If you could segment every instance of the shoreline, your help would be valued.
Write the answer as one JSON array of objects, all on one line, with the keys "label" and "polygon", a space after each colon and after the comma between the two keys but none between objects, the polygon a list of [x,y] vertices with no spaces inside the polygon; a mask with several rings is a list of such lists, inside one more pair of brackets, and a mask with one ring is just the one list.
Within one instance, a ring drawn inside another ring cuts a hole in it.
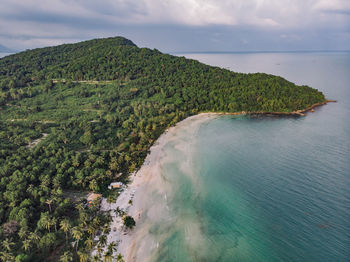
[{"label": "shoreline", "polygon": [[199,114],[203,113],[219,115],[267,115],[286,116],[306,116],[306,113],[316,108],[327,104],[332,102],[334,103],[338,101],[334,100],[328,100],[328,99],[324,101],[319,103],[316,103],[304,109],[299,110],[290,112],[274,112],[256,111],[258,112],[253,111],[229,112],[208,112],[204,111],[199,113]]},{"label": "shoreline", "polygon": [[[166,156],[163,149],[168,144],[175,140],[177,130],[181,129],[193,123],[198,126],[208,120],[216,117],[212,114],[208,113],[201,113],[196,115],[188,117],[169,128],[158,138],[150,149],[149,153],[145,159],[143,164],[137,172],[130,175],[130,180],[118,197],[115,203],[108,204],[104,197],[101,202],[101,210],[106,211],[110,211],[113,220],[110,225],[110,232],[107,237],[107,245],[112,242],[116,242],[118,245],[117,254],[122,253],[125,262],[138,261],[146,261],[158,247],[159,243],[155,242],[148,234],[149,224],[143,222],[156,220],[169,210],[166,203],[170,188],[167,188],[164,182],[164,178],[161,171],[162,161]],[[114,211],[117,207],[125,211],[127,215],[132,216],[136,223],[136,227],[127,231],[123,225],[121,217],[116,215]],[[146,238],[149,240],[146,244],[139,241]],[[150,202],[158,197],[160,201]],[[195,132],[195,128],[191,128],[190,132]],[[128,202],[132,199],[132,205]],[[91,253],[94,255],[95,251]]]},{"label": "shoreline", "polygon": [[[115,203],[108,204],[105,198],[101,203],[101,210],[106,211],[110,210],[113,220],[110,226],[111,230],[107,237],[107,242],[106,246],[113,241],[118,244],[118,253],[122,253],[125,262],[138,261],[137,259],[142,257],[144,262],[146,257],[151,257],[151,252],[158,248],[159,243],[155,242],[150,238],[146,246],[137,247],[143,239],[148,237],[148,225],[142,225],[145,218],[156,221],[160,209],[164,211],[164,203],[153,203],[150,207],[148,200],[149,195],[154,194],[159,188],[160,183],[162,183],[161,166],[161,161],[164,156],[163,147],[173,140],[178,129],[193,121],[198,121],[199,124],[221,115],[265,115],[288,116],[305,116],[305,113],[315,108],[326,104],[330,102],[337,102],[333,100],[325,100],[324,102],[315,104],[303,110],[292,112],[200,112],[196,115],[190,116],[179,122],[175,125],[165,130],[152,146],[142,165],[138,171],[130,175],[130,180],[118,197]],[[132,216],[136,222],[136,227],[131,230],[126,230],[123,224],[121,217],[116,215],[114,211],[117,207],[125,211],[127,215]],[[167,188],[162,188],[158,194],[166,197],[167,192]],[[128,202],[132,200],[132,205]]]}]

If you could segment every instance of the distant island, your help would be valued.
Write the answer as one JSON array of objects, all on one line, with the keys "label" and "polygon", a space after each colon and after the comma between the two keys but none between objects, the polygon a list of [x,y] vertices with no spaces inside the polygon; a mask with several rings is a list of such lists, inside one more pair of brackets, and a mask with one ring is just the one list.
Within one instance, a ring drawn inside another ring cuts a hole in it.
[{"label": "distant island", "polygon": [[[221,68],[209,66],[191,59],[164,54],[155,49],[139,48],[131,41],[122,37],[113,37],[51,47],[35,49],[4,57],[0,61],[0,241],[0,261],[72,261],[87,261],[92,250],[96,250],[95,261],[114,258],[122,262],[122,257],[118,253],[117,243],[111,243],[106,247],[111,217],[110,212],[102,212],[99,208],[98,196],[102,195],[109,202],[114,202],[120,191],[108,188],[111,182],[127,183],[130,175],[141,167],[150,148],[164,131],[187,117],[204,112],[267,114],[299,115],[306,110],[327,102],[323,94],[317,90],[307,86],[298,86],[280,77],[261,73],[249,74],[237,73]],[[125,227],[135,226],[132,218],[125,216]],[[89,193],[96,193],[89,203],[84,198]],[[119,216],[124,214],[116,209]]]}]

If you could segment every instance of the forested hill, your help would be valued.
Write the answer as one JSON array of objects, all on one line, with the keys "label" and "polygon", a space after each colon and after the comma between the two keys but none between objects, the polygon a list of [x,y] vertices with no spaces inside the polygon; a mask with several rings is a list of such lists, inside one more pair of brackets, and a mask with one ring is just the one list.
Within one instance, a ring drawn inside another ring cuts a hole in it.
[{"label": "forested hill", "polygon": [[193,109],[203,110],[240,111],[278,111],[287,112],[305,108],[310,105],[324,100],[323,95],[315,90],[304,86],[299,87],[279,77],[263,74],[238,74],[227,70],[205,65],[196,61],[164,54],[158,51],[145,48],[139,48],[130,41],[121,37],[91,40],[75,44],[68,44],[52,47],[31,50],[0,59],[0,85],[5,92],[7,87],[20,88],[38,84],[44,80],[61,79],[80,80],[96,80],[100,81],[113,80],[125,81],[135,86],[138,90],[138,94],[132,97],[149,98],[156,94],[161,94],[164,99],[176,96],[177,102]]},{"label": "forested hill", "polygon": [[127,181],[129,174],[141,166],[150,147],[165,129],[190,115],[203,111],[237,112],[246,111],[270,111],[291,112],[325,100],[323,94],[307,86],[298,86],[280,77],[264,74],[242,74],[206,65],[190,59],[163,54],[159,51],[138,47],[125,38],[116,37],[30,50],[0,59],[0,247],[0,261],[72,261],[86,261],[90,250],[94,247],[98,250],[101,258],[109,259],[116,254],[114,245],[103,251],[110,218],[109,213],[98,212],[98,207],[85,205],[81,198],[88,192],[101,192],[112,202],[119,192],[106,190],[111,181]]}]

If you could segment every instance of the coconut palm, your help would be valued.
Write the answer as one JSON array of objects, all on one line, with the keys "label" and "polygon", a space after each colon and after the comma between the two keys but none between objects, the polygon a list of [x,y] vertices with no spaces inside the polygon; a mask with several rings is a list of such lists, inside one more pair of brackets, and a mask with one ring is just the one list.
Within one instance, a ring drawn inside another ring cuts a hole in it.
[{"label": "coconut palm", "polygon": [[79,215],[80,221],[82,225],[87,226],[87,223],[89,219],[89,217],[87,213],[87,211],[86,213],[83,209],[82,211],[79,211]]},{"label": "coconut palm", "polygon": [[2,241],[2,245],[7,251],[11,251],[12,247],[13,246],[16,244],[7,238],[6,239]]},{"label": "coconut palm", "polygon": [[113,253],[109,250],[107,250],[104,255],[104,261],[107,262],[111,262],[113,258]]},{"label": "coconut palm", "polygon": [[52,199],[47,199],[45,202],[47,205],[48,203],[50,214],[51,212],[52,211],[51,206],[54,200]]},{"label": "coconut palm", "polygon": [[42,213],[41,219],[40,220],[43,226],[50,232],[50,229],[52,224],[50,216],[46,213]]},{"label": "coconut palm", "polygon": [[73,227],[72,230],[72,234],[73,238],[76,240],[76,249],[77,251],[78,247],[79,242],[83,235],[83,233],[80,229],[80,228],[76,226],[77,227]]},{"label": "coconut palm", "polygon": [[101,260],[99,255],[94,255],[92,259],[92,262],[100,262]]},{"label": "coconut palm", "polygon": [[85,246],[88,247],[86,248],[90,250],[93,246],[94,244],[94,242],[91,236],[87,238],[84,243],[85,243]]},{"label": "coconut palm", "polygon": [[101,235],[99,238],[99,243],[101,246],[105,246],[107,242],[107,238],[106,235]]},{"label": "coconut palm", "polygon": [[99,188],[96,180],[94,178],[91,182],[90,180],[89,186],[90,187],[88,188],[94,192],[96,192]]},{"label": "coconut palm", "polygon": [[84,206],[83,203],[78,203],[75,207],[76,209],[80,211],[83,210],[84,210]]},{"label": "coconut palm", "polygon": [[78,251],[77,253],[79,257],[80,262],[87,262],[89,259],[89,254],[85,252],[81,251]]},{"label": "coconut palm", "polygon": [[5,262],[15,261],[15,257],[9,252],[4,251],[0,252],[0,261],[7,261]]},{"label": "coconut palm", "polygon": [[96,234],[98,227],[96,226],[92,223],[90,223],[87,228],[87,232],[89,233],[92,238],[94,238],[95,233]]},{"label": "coconut palm", "polygon": [[124,262],[123,255],[122,257],[121,253],[119,253],[116,259],[117,262]]},{"label": "coconut palm", "polygon": [[111,203],[114,203],[115,201],[115,197],[114,196],[110,194],[107,198],[107,202],[109,205],[109,209],[111,209]]},{"label": "coconut palm", "polygon": [[68,241],[68,233],[71,228],[71,224],[69,220],[68,219],[64,219],[62,220],[61,220],[60,224],[60,228],[63,230],[66,235],[66,241]]},{"label": "coconut palm", "polygon": [[30,253],[31,241],[30,239],[26,239],[22,241],[22,245],[25,251],[29,251],[27,252]]},{"label": "coconut palm", "polygon": [[54,217],[50,219],[52,220],[50,221],[52,226],[54,226],[55,230],[56,233],[57,231],[57,218]]},{"label": "coconut palm", "polygon": [[59,261],[62,262],[68,262],[73,261],[73,256],[71,252],[67,251],[65,252],[63,252],[65,253],[61,256]]},{"label": "coconut palm", "polygon": [[19,229],[18,235],[20,238],[21,239],[25,239],[28,233],[27,228],[25,227],[21,227],[20,231]]},{"label": "coconut palm", "polygon": [[40,238],[36,231],[35,232],[31,232],[29,236],[29,240],[30,239],[32,243],[38,244],[40,240]]},{"label": "coconut palm", "polygon": [[110,228],[109,224],[105,224],[102,229],[102,233],[105,234],[109,234],[111,229]]}]

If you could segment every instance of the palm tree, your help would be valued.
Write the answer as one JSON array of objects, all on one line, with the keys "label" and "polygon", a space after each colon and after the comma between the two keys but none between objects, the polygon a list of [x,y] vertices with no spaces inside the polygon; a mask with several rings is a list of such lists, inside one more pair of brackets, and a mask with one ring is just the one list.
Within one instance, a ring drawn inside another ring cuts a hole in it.
[{"label": "palm tree", "polygon": [[79,251],[77,253],[79,257],[80,261],[81,262],[87,262],[89,259],[89,254],[85,252]]},{"label": "palm tree", "polygon": [[101,260],[99,255],[94,255],[92,259],[92,262],[100,262]]},{"label": "palm tree", "polygon": [[99,238],[99,243],[101,246],[105,246],[107,242],[107,236],[105,235],[101,235]]},{"label": "palm tree", "polygon": [[121,253],[119,253],[116,259],[117,262],[124,262],[123,255],[122,257]]},{"label": "palm tree", "polygon": [[71,252],[67,251],[68,252],[63,252],[65,253],[61,256],[59,261],[62,262],[68,262],[73,261],[73,256]]},{"label": "palm tree", "polygon": [[40,239],[39,234],[38,236],[37,232],[31,232],[29,236],[29,240],[30,239],[32,243],[34,243],[38,244]]},{"label": "palm tree", "polygon": [[84,226],[87,226],[87,224],[89,217],[87,213],[87,212],[84,211],[84,210],[80,210],[82,211],[79,211],[79,215],[80,221]]},{"label": "palm tree", "polygon": [[93,237],[88,237],[85,242],[85,245],[88,249],[89,250],[93,247],[94,243],[93,239],[91,238]]},{"label": "palm tree", "polygon": [[29,251],[27,252],[30,253],[31,240],[30,239],[26,239],[22,241],[22,245],[25,251]]},{"label": "palm tree", "polygon": [[97,252],[99,256],[100,258],[103,250],[104,250],[102,245],[100,244],[102,243],[98,243],[97,248]]},{"label": "palm tree", "polygon": [[61,220],[60,224],[60,228],[65,232],[66,236],[66,241],[68,241],[68,233],[71,228],[71,225],[69,220],[68,219],[64,219],[62,220]]},{"label": "palm tree", "polygon": [[10,241],[7,237],[6,239],[2,241],[2,245],[7,251],[11,251],[12,247],[13,245],[14,247],[15,243]]},{"label": "palm tree", "polygon": [[50,232],[50,230],[52,223],[50,218],[48,214],[46,213],[42,213],[41,222],[46,229]]},{"label": "palm tree", "polygon": [[73,227],[72,230],[72,234],[73,238],[76,240],[76,250],[78,249],[78,245],[80,240],[83,235],[83,233],[80,229],[80,228],[76,226],[77,227]]},{"label": "palm tree", "polygon": [[19,239],[23,239],[27,236],[28,232],[26,227],[21,227],[21,228],[18,233],[18,236],[21,238]]},{"label": "palm tree", "polygon": [[107,248],[108,252],[109,250],[112,255],[113,255],[114,252],[117,251],[117,244],[113,241],[111,242],[110,243]]},{"label": "palm tree", "polygon": [[95,217],[92,222],[92,224],[93,224],[95,228],[99,228],[101,222],[99,218],[97,217]]},{"label": "palm tree", "polygon": [[84,206],[83,203],[79,203],[74,207],[79,211],[84,210]]},{"label": "palm tree", "polygon": [[15,258],[11,253],[2,251],[1,253],[0,251],[0,261],[15,261]]},{"label": "palm tree", "polygon": [[97,227],[92,223],[91,222],[88,226],[87,231],[90,235],[93,239],[94,237],[94,236],[98,228],[99,227]]},{"label": "palm tree", "polygon": [[113,258],[113,253],[109,251],[111,250],[107,250],[104,255],[105,261],[106,262],[111,262]]},{"label": "palm tree", "polygon": [[110,194],[107,198],[107,202],[109,205],[109,210],[111,207],[111,203],[114,203],[115,201],[115,200],[114,196]]},{"label": "palm tree", "polygon": [[102,229],[102,233],[105,234],[109,234],[111,230],[109,224],[105,224]]},{"label": "palm tree", "polygon": [[99,188],[97,183],[95,179],[91,180],[93,181],[90,181],[89,185],[89,189],[93,191],[94,192],[96,192]]},{"label": "palm tree", "polygon": [[47,205],[48,203],[50,214],[52,210],[51,209],[51,204],[53,203],[53,199],[47,199],[45,202]]},{"label": "palm tree", "polygon": [[50,222],[52,226],[53,225],[55,229],[55,232],[57,232],[57,218],[53,217]]}]

